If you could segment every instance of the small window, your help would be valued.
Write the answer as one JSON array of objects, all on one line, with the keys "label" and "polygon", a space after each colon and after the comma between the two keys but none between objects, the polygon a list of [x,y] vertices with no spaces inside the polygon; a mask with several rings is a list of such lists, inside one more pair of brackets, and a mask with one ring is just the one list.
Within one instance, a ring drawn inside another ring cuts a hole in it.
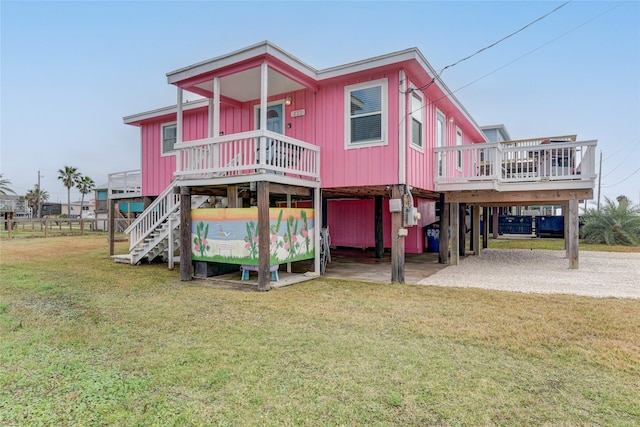
[{"label": "small window", "polygon": [[[456,146],[462,146],[463,142],[462,134],[462,130],[460,128],[456,128]],[[458,170],[462,170],[463,157],[463,151],[461,150],[457,150],[457,168]]]},{"label": "small window", "polygon": [[418,94],[414,92],[411,99],[411,141],[413,145],[422,148],[423,144],[423,105],[422,98]]},{"label": "small window", "polygon": [[177,141],[177,128],[176,124],[166,124],[162,126],[162,155],[174,153],[175,149],[175,144]]},{"label": "small window", "polygon": [[375,82],[369,82],[365,84],[358,84],[345,87],[345,107],[347,112],[345,126],[345,144],[347,148],[359,146],[378,145],[386,144],[386,122],[387,108],[386,104],[387,92],[387,80],[383,79]]}]

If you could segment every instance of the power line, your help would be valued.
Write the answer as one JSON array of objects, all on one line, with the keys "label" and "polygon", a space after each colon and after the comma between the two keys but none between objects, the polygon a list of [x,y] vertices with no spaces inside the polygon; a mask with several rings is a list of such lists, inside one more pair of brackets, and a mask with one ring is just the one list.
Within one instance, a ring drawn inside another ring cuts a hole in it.
[{"label": "power line", "polygon": [[513,32],[493,43],[480,49],[474,53],[442,68],[431,80],[430,82],[416,89],[409,89],[408,93],[415,90],[424,90],[431,86],[436,80],[440,78],[443,72],[447,69],[455,66],[495,46],[513,36],[523,31],[527,28],[554,13],[571,2],[572,0],[567,1],[546,14],[539,17],[517,30]]},{"label": "power line", "polygon": [[438,74],[441,75],[445,70],[454,66],[475,56],[480,53],[493,47],[505,40],[521,32],[530,26],[538,22],[562,8],[573,0],[569,0],[554,9],[546,14],[534,20],[512,33],[495,42],[490,45],[483,48],[474,53],[451,64],[444,67]]},{"label": "power line", "polygon": [[[610,12],[623,4],[623,2],[620,2],[612,7],[565,32],[537,47],[497,68],[466,84],[452,91],[447,90],[446,94],[426,104],[421,108],[425,108],[434,104],[439,100],[444,99],[465,88],[501,70],[514,63],[552,43],[574,31]],[[434,77],[431,82],[423,86],[423,90],[427,88],[435,81],[436,77]],[[406,92],[399,91],[405,94],[417,89],[411,89]],[[411,111],[409,114],[413,113],[415,111]],[[416,77],[415,75],[410,77]]]},{"label": "power line", "polygon": [[640,172],[640,168],[637,169],[625,178],[622,180],[614,184],[603,186],[603,188],[608,188],[616,186],[626,181],[632,177],[639,172]]},{"label": "power line", "polygon": [[[629,159],[633,157],[628,156],[636,150],[634,149],[637,149],[639,145],[637,143],[631,150],[627,152],[627,154],[623,160],[616,166],[606,174],[602,176],[604,178],[610,175],[614,172],[621,166]],[[627,148],[623,146],[621,149]]]}]

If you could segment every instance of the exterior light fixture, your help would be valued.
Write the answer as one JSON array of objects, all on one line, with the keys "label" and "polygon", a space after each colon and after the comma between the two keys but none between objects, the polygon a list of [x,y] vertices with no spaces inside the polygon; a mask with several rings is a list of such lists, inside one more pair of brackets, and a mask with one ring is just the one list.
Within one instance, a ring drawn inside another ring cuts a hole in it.
[{"label": "exterior light fixture", "polygon": [[292,104],[292,99],[289,95],[288,97],[286,97],[285,101],[285,105],[289,106],[290,105]]}]

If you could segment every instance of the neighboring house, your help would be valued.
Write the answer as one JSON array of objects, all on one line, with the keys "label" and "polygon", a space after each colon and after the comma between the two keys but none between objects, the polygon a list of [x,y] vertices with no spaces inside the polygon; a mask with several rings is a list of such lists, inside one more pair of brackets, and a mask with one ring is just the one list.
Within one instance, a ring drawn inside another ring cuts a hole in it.
[{"label": "neighboring house", "polygon": [[4,195],[0,194],[0,214],[7,216],[9,213],[12,218],[25,218],[31,216],[31,209],[28,205],[28,203],[24,196],[14,195]]},{"label": "neighboring house", "polygon": [[8,230],[10,221],[17,218],[27,218],[31,217],[31,209],[28,205],[28,203],[24,196],[0,194],[0,218],[5,221],[1,228]]},{"label": "neighboring house", "polygon": [[[414,48],[318,71],[269,42],[265,42],[167,73],[168,82],[177,88],[177,105],[124,117],[124,123],[141,128],[141,194],[148,208],[131,227],[131,263],[161,255],[171,260],[175,245],[191,245],[191,251],[180,251],[181,279],[191,279],[191,259],[208,259],[234,250],[234,241],[216,246],[213,255],[207,243],[205,224],[219,227],[220,237],[232,232],[224,230],[218,211],[191,209],[215,204],[224,199],[228,208],[258,207],[243,212],[254,215],[257,229],[247,234],[245,250],[258,257],[259,289],[268,288],[270,266],[283,249],[304,235],[315,247],[308,250],[318,272],[320,226],[329,226],[333,245],[365,247],[374,246],[379,255],[384,247],[392,251],[392,281],[404,281],[404,253],[424,251],[422,226],[435,221],[435,201],[442,200],[445,213],[463,203],[478,189],[488,205],[505,201],[487,197],[487,191],[504,195],[517,180],[527,180],[531,185],[518,188],[537,192],[541,184],[540,174],[525,164],[502,166],[504,150],[491,143],[461,103],[443,83],[421,53]],[[279,236],[280,219],[275,222],[268,206],[305,202],[314,208],[295,221],[307,234]],[[530,153],[530,163],[547,151],[539,148],[541,140],[511,152],[513,158]],[[185,90],[206,98],[184,103]],[[590,184],[578,185],[586,196],[594,181],[589,173]],[[447,200],[450,194],[461,194],[464,198]],[[258,239],[258,235],[271,235],[272,248],[268,239]],[[503,168],[509,176],[500,176]],[[467,203],[483,201],[471,198]]]},{"label": "neighboring house", "polygon": [[[61,206],[61,215],[66,215],[70,218],[93,218],[95,213],[95,199],[85,200],[83,202],[80,200],[72,201],[69,206],[65,203]],[[70,208],[70,212],[67,212],[68,207]]]}]

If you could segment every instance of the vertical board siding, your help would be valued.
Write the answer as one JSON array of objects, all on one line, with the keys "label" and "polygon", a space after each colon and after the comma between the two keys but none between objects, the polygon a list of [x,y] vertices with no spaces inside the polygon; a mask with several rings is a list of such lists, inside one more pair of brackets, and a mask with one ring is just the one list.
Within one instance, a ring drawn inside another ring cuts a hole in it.
[{"label": "vertical board siding", "polygon": [[[374,211],[374,199],[361,199],[359,200],[327,200],[327,221],[331,237],[331,246],[336,246],[360,248],[375,248]],[[422,225],[408,227],[408,235],[405,239],[405,249],[407,253],[424,253],[424,239]],[[384,198],[383,203],[383,222],[384,248],[390,248],[394,241],[391,235],[391,215],[389,211],[389,198]],[[434,203],[416,199],[418,209],[421,210],[420,203],[434,205]]]},{"label": "vertical board siding", "polygon": [[[447,119],[451,116],[456,117],[456,124],[449,124],[448,119],[445,126],[447,146],[455,145],[455,125],[459,125],[463,132],[463,144],[474,143],[469,136],[478,134],[469,122],[458,120],[460,111],[452,111],[449,100],[437,98],[430,90],[423,91],[423,146],[421,150],[412,148],[410,134],[410,102],[406,101],[407,109],[404,113],[404,119],[399,119],[400,96],[410,97],[411,93],[403,94],[399,92],[399,68],[389,68],[385,70],[323,82],[316,92],[308,89],[270,96],[268,102],[276,101],[291,97],[292,103],[284,109],[284,134],[291,137],[316,145],[320,148],[321,184],[323,188],[340,187],[358,187],[395,184],[399,182],[399,132],[405,133],[406,163],[406,183],[416,188],[434,191],[435,157],[433,151],[435,144],[435,124],[436,108],[440,109]],[[388,120],[387,145],[345,149],[345,86],[381,79],[387,79]],[[142,157],[143,191],[145,196],[159,195],[173,179],[175,164],[175,156],[161,156],[161,123],[175,121],[175,116],[150,121],[142,124]],[[242,103],[241,107],[222,104],[220,115],[220,131],[226,135],[255,129],[255,106],[260,100],[252,100]],[[183,141],[208,137],[208,107],[184,112]],[[291,112],[304,109],[304,116],[292,117]],[[456,168],[454,161],[446,168]]]},{"label": "vertical board siding", "polygon": [[[316,123],[316,143],[321,149],[321,181],[323,187],[341,187],[394,184],[398,182],[398,125],[397,121],[398,113],[398,79],[397,72],[384,73],[363,78],[333,83],[322,86],[317,95],[317,102],[320,113]],[[344,106],[345,86],[378,79],[388,78],[388,116],[387,145],[352,149],[345,149],[345,115]]]}]

